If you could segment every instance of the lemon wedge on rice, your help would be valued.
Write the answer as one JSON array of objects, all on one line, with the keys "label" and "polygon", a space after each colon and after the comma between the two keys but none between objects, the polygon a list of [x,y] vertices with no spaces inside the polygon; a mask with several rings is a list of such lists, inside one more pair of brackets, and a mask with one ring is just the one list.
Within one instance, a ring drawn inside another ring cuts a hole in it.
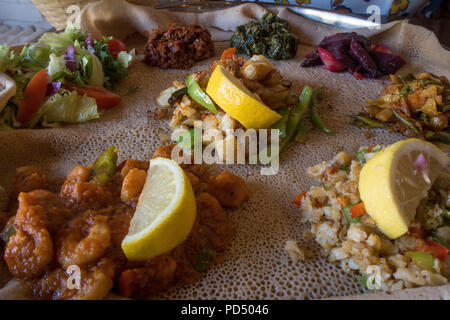
[{"label": "lemon wedge on rice", "polygon": [[138,201],[134,215],[131,221],[128,233],[122,242],[122,249],[129,260],[146,260],[170,251],[182,243],[188,236],[193,226],[196,216],[196,202],[192,187],[188,178],[180,166],[170,159],[162,158],[151,159],[144,186]]},{"label": "lemon wedge on rice", "polygon": [[206,92],[216,103],[221,108],[233,118],[239,122],[247,129],[258,129],[269,128],[282,117],[279,114],[264,104],[233,75],[222,66],[217,65],[212,74],[208,82]]},{"label": "lemon wedge on rice", "polygon": [[379,152],[365,164],[360,173],[359,186],[360,197],[364,204],[366,211],[375,221],[380,230],[393,240],[407,232],[410,224],[414,219],[418,205],[427,195],[432,185],[441,172],[447,168],[449,158],[439,148],[428,142],[418,139],[408,139],[390,145]]}]

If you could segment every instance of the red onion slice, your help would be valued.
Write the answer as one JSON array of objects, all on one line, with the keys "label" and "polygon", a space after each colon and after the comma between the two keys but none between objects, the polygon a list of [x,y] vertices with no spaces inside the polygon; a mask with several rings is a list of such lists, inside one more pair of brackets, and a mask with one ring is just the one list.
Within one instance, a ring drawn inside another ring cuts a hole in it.
[{"label": "red onion slice", "polygon": [[431,182],[429,177],[428,168],[428,162],[422,152],[417,158],[414,163],[415,166],[421,174],[427,184],[430,184]]}]

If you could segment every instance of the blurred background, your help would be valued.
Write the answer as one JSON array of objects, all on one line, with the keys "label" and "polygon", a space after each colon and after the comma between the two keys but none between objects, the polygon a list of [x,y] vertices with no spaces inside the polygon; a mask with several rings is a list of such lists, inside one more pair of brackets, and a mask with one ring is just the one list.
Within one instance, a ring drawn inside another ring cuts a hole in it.
[{"label": "blurred background", "polygon": [[[450,48],[450,1],[446,0],[345,0],[254,0],[257,2],[293,4],[355,14],[365,13],[368,6],[374,4],[380,6],[382,14],[394,18],[407,18],[412,23],[421,25],[435,32],[441,42],[445,47]],[[67,20],[67,8],[74,4],[81,7],[94,0],[0,0],[0,44],[17,45],[32,41],[37,38],[43,33],[54,28],[58,30],[64,27]],[[172,0],[127,0],[136,4],[149,5],[183,2]],[[191,2],[201,2],[201,0],[194,0]]]}]

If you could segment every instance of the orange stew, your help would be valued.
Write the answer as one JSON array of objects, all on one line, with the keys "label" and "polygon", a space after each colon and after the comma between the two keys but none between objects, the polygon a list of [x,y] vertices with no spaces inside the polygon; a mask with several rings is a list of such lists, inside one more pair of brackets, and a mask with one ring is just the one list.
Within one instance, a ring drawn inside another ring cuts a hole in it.
[{"label": "orange stew", "polygon": [[[11,217],[3,230],[14,230],[4,247],[4,258],[13,277],[22,280],[33,297],[43,299],[102,299],[112,290],[124,296],[135,298],[148,298],[173,286],[196,282],[214,262],[218,262],[231,239],[233,226],[222,207],[237,207],[249,196],[243,180],[227,171],[215,176],[210,175],[205,168],[199,165],[182,165],[192,184],[197,199],[197,219],[187,240],[170,252],[146,261],[136,262],[128,261],[122,251],[121,242],[127,233],[143,183],[142,179],[135,179],[134,175],[140,175],[148,169],[149,163],[128,159],[118,169],[111,179],[103,187],[90,181],[91,167],[76,166],[69,174],[63,183],[49,180],[39,168],[24,167],[17,169],[15,183],[11,194],[10,211]],[[73,264],[81,269],[80,289],[67,286],[69,276],[67,270]],[[168,157],[171,146],[158,148],[155,155]]]}]

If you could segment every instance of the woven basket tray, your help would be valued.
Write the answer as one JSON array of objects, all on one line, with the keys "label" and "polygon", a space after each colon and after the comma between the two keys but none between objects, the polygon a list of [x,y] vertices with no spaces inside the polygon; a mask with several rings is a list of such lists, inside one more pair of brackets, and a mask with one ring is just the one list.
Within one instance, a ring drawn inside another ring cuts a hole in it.
[{"label": "woven basket tray", "polygon": [[54,27],[58,30],[64,29],[65,28],[69,18],[75,11],[66,10],[70,7],[68,6],[74,5],[79,6],[80,10],[89,3],[99,1],[97,0],[36,0],[32,0],[32,1],[40,11]]}]

